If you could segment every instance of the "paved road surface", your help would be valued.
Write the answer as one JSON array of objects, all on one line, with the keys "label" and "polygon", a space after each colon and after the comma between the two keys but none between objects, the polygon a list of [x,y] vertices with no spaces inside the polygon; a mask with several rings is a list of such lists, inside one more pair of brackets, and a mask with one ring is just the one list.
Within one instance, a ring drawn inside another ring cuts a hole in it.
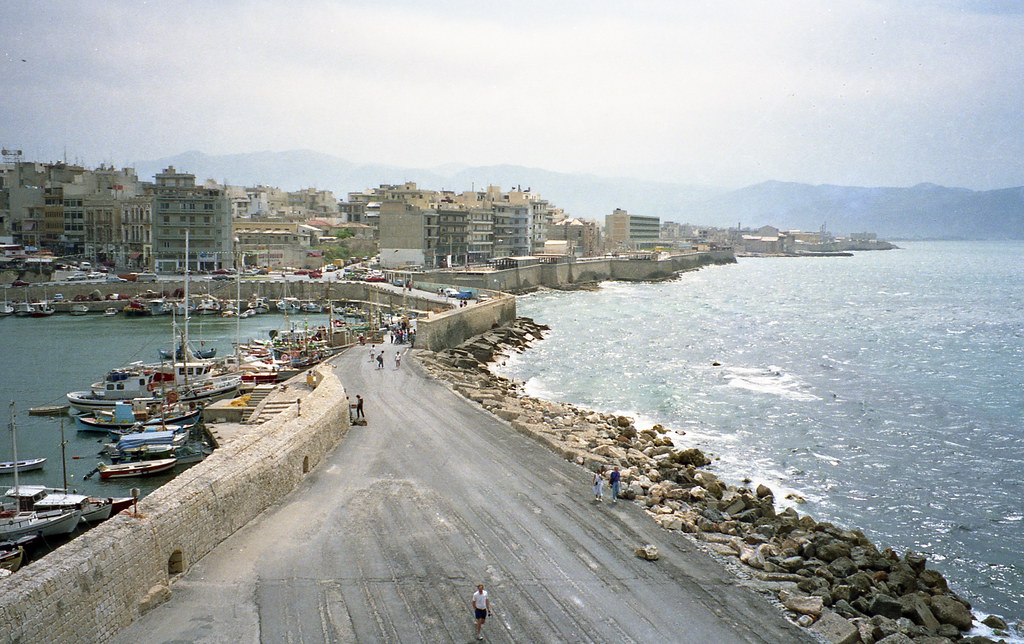
[{"label": "paved road surface", "polygon": [[[337,449],[284,502],[268,510],[196,564],[172,586],[173,598],[119,634],[117,642],[433,642],[472,642],[475,630],[469,603],[477,582],[487,585],[495,614],[484,627],[487,642],[670,642],[702,644],[815,642],[681,537],[664,533],[632,503],[592,503],[588,473],[556,456],[423,375],[408,356],[396,370],[393,345],[387,345],[389,360],[381,371],[368,362],[368,347],[355,348],[335,361],[350,396],[364,395],[369,426],[353,428]],[[656,543],[662,559],[651,563],[634,557],[633,548],[644,543]]]}]

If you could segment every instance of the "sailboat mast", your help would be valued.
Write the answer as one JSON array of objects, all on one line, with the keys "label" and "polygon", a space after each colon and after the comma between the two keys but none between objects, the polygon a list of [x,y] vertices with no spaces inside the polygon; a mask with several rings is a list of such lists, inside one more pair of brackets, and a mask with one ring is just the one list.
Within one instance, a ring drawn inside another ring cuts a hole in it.
[{"label": "sailboat mast", "polygon": [[10,419],[9,424],[12,440],[14,487],[17,491],[19,487],[19,481],[18,460],[16,434],[15,419],[15,402],[11,401],[9,404]]},{"label": "sailboat mast", "polygon": [[65,439],[64,428],[64,418],[61,416],[60,423],[60,431],[61,441],[60,445],[61,449],[62,464],[63,482],[63,489],[68,490],[66,455],[66,449],[65,449],[67,442]]},{"label": "sailboat mast", "polygon": [[[188,366],[189,358],[191,353],[188,336],[190,315],[189,282],[190,275],[189,262],[189,228],[185,229],[185,262],[184,285],[184,296],[185,300],[184,313],[185,317],[184,324],[182,351],[183,369],[183,383],[187,388],[188,382]],[[173,358],[171,363],[174,364]]]}]

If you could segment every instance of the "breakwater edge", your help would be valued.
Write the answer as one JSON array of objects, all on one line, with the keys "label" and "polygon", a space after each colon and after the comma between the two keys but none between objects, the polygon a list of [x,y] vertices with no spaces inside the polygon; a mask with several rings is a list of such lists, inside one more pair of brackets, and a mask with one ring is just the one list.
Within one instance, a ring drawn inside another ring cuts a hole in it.
[{"label": "breakwater edge", "polygon": [[926,641],[932,644],[955,641],[988,642],[981,633],[1004,635],[1012,628],[997,616],[987,616],[982,624],[974,621],[968,601],[951,591],[942,573],[927,567],[927,557],[912,551],[901,553],[874,545],[860,530],[846,529],[775,504],[775,492],[765,485],[728,484],[707,468],[713,461],[699,449],[680,445],[661,424],[639,430],[632,418],[588,410],[573,405],[541,400],[524,394],[521,383],[492,374],[488,367],[508,351],[521,351],[540,337],[547,328],[520,317],[511,327],[493,330],[452,349],[419,358],[435,376],[450,383],[453,389],[588,470],[620,466],[623,476],[623,498],[639,502],[662,528],[690,536],[727,562],[747,584],[769,595],[799,624],[807,626],[828,641],[875,643],[898,634],[908,638],[889,641]]}]

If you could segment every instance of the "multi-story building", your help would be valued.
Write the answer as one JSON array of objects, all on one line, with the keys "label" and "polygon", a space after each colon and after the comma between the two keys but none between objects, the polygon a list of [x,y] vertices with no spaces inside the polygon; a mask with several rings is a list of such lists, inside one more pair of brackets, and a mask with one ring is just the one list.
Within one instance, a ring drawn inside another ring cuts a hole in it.
[{"label": "multi-story building", "polygon": [[[235,263],[230,201],[222,189],[196,186],[194,174],[180,173],[172,165],[156,175],[153,190],[153,252],[156,271],[178,271],[184,269],[186,260],[191,270],[209,270],[231,266]],[[189,257],[185,257],[186,232],[189,238]]]},{"label": "multi-story building", "polygon": [[321,229],[315,226],[289,221],[260,221],[243,219],[235,221],[234,234],[237,241],[236,250],[243,259],[245,265],[253,266],[309,268],[318,268],[323,264],[322,252],[313,248],[319,244]]},{"label": "multi-story building", "polygon": [[57,232],[62,214],[60,186],[87,171],[83,167],[61,163],[45,163],[16,161],[0,166],[0,218],[15,243],[30,247],[50,246],[52,250],[67,252],[68,241],[59,238],[63,235]]},{"label": "multi-story building", "polygon": [[437,267],[446,249],[438,247],[439,238],[440,216],[436,211],[422,209],[414,205],[397,201],[384,201],[380,207],[380,265],[385,268],[397,268],[411,266]]},{"label": "multi-story building", "polygon": [[548,239],[565,241],[566,254],[575,257],[589,257],[601,255],[601,247],[599,230],[596,222],[579,218],[569,217],[554,223],[548,229]]},{"label": "multi-story building", "polygon": [[605,218],[605,238],[610,250],[640,250],[651,249],[658,245],[660,237],[660,219],[656,217],[629,214],[626,210],[617,208]]}]

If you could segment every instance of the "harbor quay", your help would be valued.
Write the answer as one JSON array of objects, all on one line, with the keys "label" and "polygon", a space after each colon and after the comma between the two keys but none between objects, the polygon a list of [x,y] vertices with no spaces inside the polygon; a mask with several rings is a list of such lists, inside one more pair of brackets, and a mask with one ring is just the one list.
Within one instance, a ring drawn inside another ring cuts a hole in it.
[{"label": "harbor quay", "polygon": [[[136,511],[122,513],[0,582],[0,642],[101,642],[113,640],[122,629],[170,598],[174,582],[225,540],[270,507],[276,505],[328,460],[336,445],[351,431],[346,388],[329,362],[314,370],[312,377],[302,376],[276,392],[284,401],[295,400],[294,415],[289,407],[262,425],[221,429],[223,439],[214,454],[141,500]],[[434,347],[449,348],[507,323],[514,314],[514,297],[434,314],[422,321],[421,337]],[[777,613],[769,606],[753,609],[743,600],[751,619]],[[805,641],[793,633],[780,640],[746,639],[736,641]],[[707,572],[719,586],[721,573]]]}]

